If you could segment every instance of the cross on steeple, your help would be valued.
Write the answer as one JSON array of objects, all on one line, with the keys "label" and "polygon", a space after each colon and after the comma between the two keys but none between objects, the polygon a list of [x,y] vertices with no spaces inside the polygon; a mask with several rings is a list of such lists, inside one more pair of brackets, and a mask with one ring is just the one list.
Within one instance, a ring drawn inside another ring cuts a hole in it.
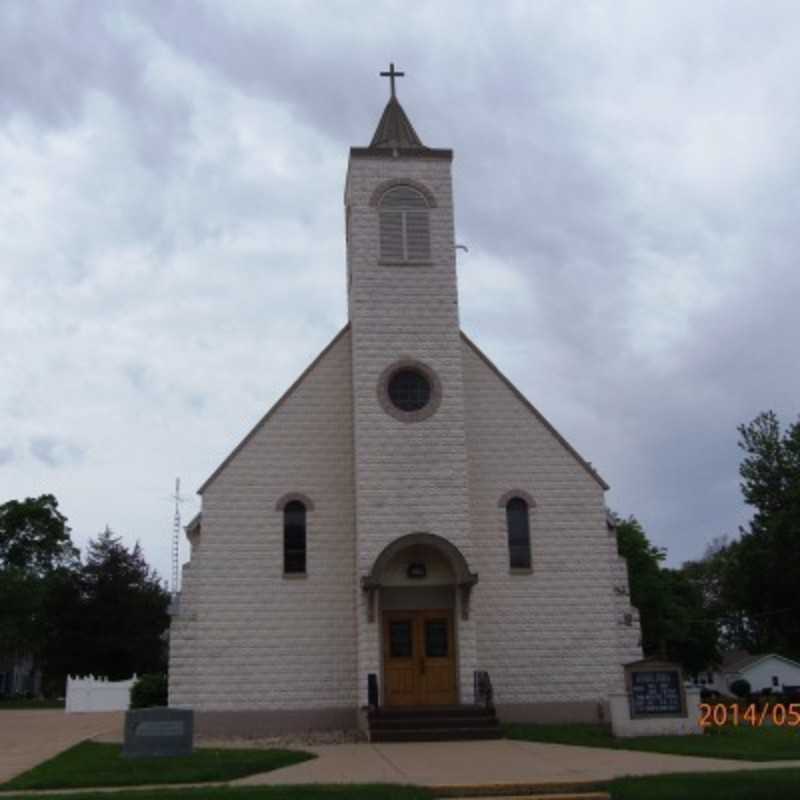
[{"label": "cross on steeple", "polygon": [[392,61],[390,64],[390,68],[388,72],[381,72],[379,76],[385,77],[389,77],[390,81],[391,97],[395,99],[395,77],[404,77],[405,72],[396,72],[394,67],[394,63]]}]

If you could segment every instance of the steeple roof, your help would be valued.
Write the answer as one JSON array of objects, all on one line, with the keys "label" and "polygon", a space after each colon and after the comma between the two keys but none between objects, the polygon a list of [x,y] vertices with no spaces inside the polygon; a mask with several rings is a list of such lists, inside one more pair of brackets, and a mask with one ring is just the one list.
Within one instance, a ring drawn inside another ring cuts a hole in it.
[{"label": "steeple roof", "polygon": [[369,147],[352,147],[350,151],[351,157],[383,158],[390,157],[395,158],[399,156],[407,157],[443,159],[452,160],[452,151],[448,149],[429,148],[422,143],[407,115],[397,99],[395,89],[395,79],[404,76],[403,72],[396,71],[392,62],[389,71],[380,72],[380,76],[390,78],[390,98],[382,114]]},{"label": "steeple roof", "polygon": [[370,148],[425,148],[402,107],[396,97],[392,96],[388,102],[379,121],[370,144]]}]

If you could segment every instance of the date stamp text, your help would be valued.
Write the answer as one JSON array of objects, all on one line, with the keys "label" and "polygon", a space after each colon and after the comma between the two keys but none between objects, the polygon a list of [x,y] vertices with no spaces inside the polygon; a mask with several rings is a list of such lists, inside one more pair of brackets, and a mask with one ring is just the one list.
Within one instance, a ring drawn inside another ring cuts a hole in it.
[{"label": "date stamp text", "polygon": [[742,707],[735,704],[713,703],[715,704],[701,703],[699,726],[704,727],[722,727],[726,725],[760,727],[766,724],[781,727],[800,727],[800,703],[784,704],[766,704],[759,708],[755,703]]}]

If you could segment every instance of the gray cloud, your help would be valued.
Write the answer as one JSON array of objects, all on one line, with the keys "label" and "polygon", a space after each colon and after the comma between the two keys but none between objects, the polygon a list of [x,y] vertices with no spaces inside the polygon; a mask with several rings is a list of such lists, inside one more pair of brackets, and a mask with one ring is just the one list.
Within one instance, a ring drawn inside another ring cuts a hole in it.
[{"label": "gray cloud", "polygon": [[368,142],[387,95],[377,73],[392,58],[405,73],[399,96],[426,144],[455,148],[456,235],[471,251],[458,254],[463,327],[612,484],[609,502],[619,513],[635,513],[674,562],[701,554],[710,537],[734,531],[748,517],[738,493],[736,426],[772,406],[788,423],[799,411],[795,309],[798,292],[798,102],[796,44],[800,23],[793,3],[671,3],[661,9],[585,3],[490,6],[442,2],[409,12],[406,4],[138,3],[25,2],[0,4],[0,189],[0,290],[3,382],[0,386],[0,411],[33,455],[4,477],[5,491],[19,497],[50,490],[58,495],[80,542],[109,524],[132,541],[138,538],[162,574],[168,574],[169,494],[176,474],[188,488],[199,484],[346,320],[342,193],[348,145]]},{"label": "gray cloud", "polygon": [[16,458],[14,448],[10,446],[2,446],[0,449],[0,466],[6,465],[14,462]]},{"label": "gray cloud", "polygon": [[38,436],[32,438],[29,443],[30,452],[36,460],[50,467],[58,467],[78,463],[85,457],[85,450],[58,437],[48,436]]}]

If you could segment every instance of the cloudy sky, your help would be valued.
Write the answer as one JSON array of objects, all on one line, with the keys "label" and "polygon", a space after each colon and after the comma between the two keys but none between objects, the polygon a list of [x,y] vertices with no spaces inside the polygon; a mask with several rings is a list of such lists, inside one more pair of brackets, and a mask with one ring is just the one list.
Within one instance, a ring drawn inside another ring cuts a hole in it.
[{"label": "cloudy sky", "polygon": [[405,72],[398,95],[426,145],[454,148],[457,240],[470,248],[458,256],[462,327],[612,485],[608,504],[622,515],[635,514],[674,563],[701,555],[710,538],[735,531],[750,515],[739,499],[737,425],[772,407],[786,424],[800,413],[800,338],[797,334],[800,233],[800,9],[795,2],[532,2],[516,3],[296,2],[128,2],[0,1],[0,500],[55,493],[80,545],[109,525],[129,543],[140,540],[150,561],[167,576],[175,476],[185,487],[184,522],[200,508],[194,491],[346,320],[342,191],[349,145],[367,145],[387,97],[386,81],[376,74],[392,60]]}]

